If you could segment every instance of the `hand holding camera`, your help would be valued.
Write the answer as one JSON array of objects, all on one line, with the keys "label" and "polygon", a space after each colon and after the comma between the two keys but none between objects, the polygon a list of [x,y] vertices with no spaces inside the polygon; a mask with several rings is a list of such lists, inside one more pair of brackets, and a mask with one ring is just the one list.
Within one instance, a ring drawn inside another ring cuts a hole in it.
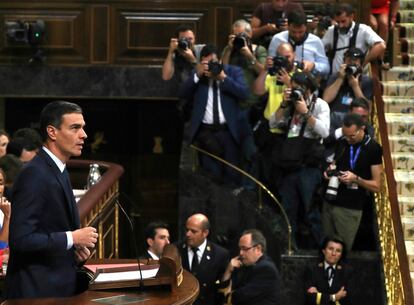
[{"label": "hand holding camera", "polygon": [[288,22],[286,18],[278,18],[276,21],[276,26],[279,31],[282,31],[287,30],[288,24]]}]

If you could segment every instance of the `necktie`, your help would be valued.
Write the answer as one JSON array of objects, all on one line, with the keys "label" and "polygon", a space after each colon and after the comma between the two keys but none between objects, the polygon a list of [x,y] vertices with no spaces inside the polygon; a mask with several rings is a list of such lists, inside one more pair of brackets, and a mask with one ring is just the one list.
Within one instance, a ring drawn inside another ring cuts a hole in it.
[{"label": "necktie", "polygon": [[198,256],[197,253],[199,249],[196,247],[192,248],[191,248],[193,252],[193,255],[191,267],[191,271],[194,273],[196,270],[199,264],[198,260]]},{"label": "necktie", "polygon": [[331,266],[330,266],[326,268],[326,272],[329,283],[330,286],[332,283],[332,282],[334,275],[334,268]]},{"label": "necktie", "polygon": [[67,192],[69,200],[69,204],[72,217],[72,219],[74,222],[75,227],[79,227],[79,217],[76,205],[76,201],[74,199],[72,188],[70,180],[69,174],[66,167],[62,173],[62,174],[65,185],[65,191]]},{"label": "necktie", "polygon": [[219,116],[218,101],[218,88],[217,83],[214,79],[213,82],[213,124],[216,125],[220,124]]}]

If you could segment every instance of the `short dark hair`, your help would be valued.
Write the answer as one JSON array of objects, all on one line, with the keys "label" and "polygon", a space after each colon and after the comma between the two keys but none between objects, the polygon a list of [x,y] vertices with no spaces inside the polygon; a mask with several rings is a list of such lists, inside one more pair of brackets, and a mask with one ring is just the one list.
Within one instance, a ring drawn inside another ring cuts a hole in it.
[{"label": "short dark hair", "polygon": [[19,147],[20,145],[23,150],[23,148],[28,151],[33,151],[42,147],[42,139],[38,131],[32,128],[21,128],[14,132],[11,140],[10,143],[16,142]]},{"label": "short dark hair", "polygon": [[290,11],[287,16],[289,26],[291,24],[295,26],[307,25],[307,19],[306,15],[302,12],[298,11]]},{"label": "short dark hair", "polygon": [[362,118],[359,114],[353,113],[347,113],[344,118],[343,121],[343,126],[347,127],[348,128],[352,126],[352,125],[356,125],[359,129],[360,128],[363,126],[365,126],[365,124]]},{"label": "short dark hair", "polygon": [[158,220],[152,222],[147,225],[144,231],[145,240],[149,238],[154,239],[156,234],[156,229],[169,229],[168,224],[165,223],[165,222]]},{"label": "short dark hair", "polygon": [[186,32],[186,31],[190,31],[194,32],[193,29],[193,27],[187,24],[183,24],[179,25],[176,29],[175,33],[176,37],[179,37],[179,33]]},{"label": "short dark hair", "polygon": [[315,92],[318,87],[317,82],[315,78],[311,73],[307,72],[296,72],[292,75],[291,80],[292,81],[299,85],[311,90],[311,92]]},{"label": "short dark hair", "polygon": [[200,53],[200,58],[202,58],[208,56],[212,54],[216,54],[218,57],[218,50],[216,46],[212,44],[206,44],[202,49]]},{"label": "short dark hair", "polygon": [[335,6],[335,16],[339,16],[343,14],[344,13],[348,16],[352,14],[354,14],[354,10],[351,4],[345,3],[340,3]]},{"label": "short dark hair", "polygon": [[326,237],[325,237],[321,245],[320,249],[320,253],[321,259],[324,259],[324,255],[322,251],[323,250],[327,247],[329,242],[332,242],[337,243],[342,245],[342,253],[340,261],[345,260],[347,255],[347,252],[346,245],[342,238],[338,236],[328,236]]},{"label": "short dark hair", "polygon": [[267,245],[266,240],[263,234],[260,230],[256,229],[250,229],[243,231],[242,236],[246,235],[251,234],[252,243],[252,247],[254,245],[260,245],[263,253],[266,253]]},{"label": "short dark hair", "polygon": [[74,103],[69,102],[65,101],[55,101],[46,105],[43,109],[40,116],[40,134],[44,143],[48,139],[47,126],[51,125],[57,128],[60,128],[62,121],[63,115],[73,113],[82,113],[82,110],[80,106]]},{"label": "short dark hair", "polygon": [[363,61],[364,63],[365,58],[365,54],[360,48],[352,47],[354,48],[349,48],[344,54],[344,58],[359,59],[360,59],[362,65]]},{"label": "short dark hair", "polygon": [[22,161],[16,156],[12,154],[6,154],[6,155],[0,158],[0,167],[4,172],[6,177],[5,178],[7,184],[13,184],[17,176],[20,172],[23,165]]},{"label": "short dark hair", "polygon": [[358,97],[354,99],[353,100],[350,105],[350,107],[351,109],[360,107],[365,109],[369,111],[370,110],[369,101],[366,99],[362,97]]}]

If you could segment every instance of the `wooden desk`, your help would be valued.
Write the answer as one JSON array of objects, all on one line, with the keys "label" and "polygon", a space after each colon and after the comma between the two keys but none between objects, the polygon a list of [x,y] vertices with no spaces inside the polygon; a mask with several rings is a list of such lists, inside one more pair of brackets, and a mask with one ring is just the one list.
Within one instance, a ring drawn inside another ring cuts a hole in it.
[{"label": "wooden desk", "polygon": [[192,304],[198,295],[199,287],[197,279],[190,273],[184,270],[184,275],[182,284],[173,292],[168,289],[155,289],[150,287],[142,292],[138,292],[137,289],[102,291],[88,291],[76,296],[68,298],[56,298],[8,300],[2,303],[2,305],[73,305],[96,305],[103,304],[92,300],[107,297],[121,295],[128,295],[142,298],[146,300],[128,304],[133,305],[188,305]]}]

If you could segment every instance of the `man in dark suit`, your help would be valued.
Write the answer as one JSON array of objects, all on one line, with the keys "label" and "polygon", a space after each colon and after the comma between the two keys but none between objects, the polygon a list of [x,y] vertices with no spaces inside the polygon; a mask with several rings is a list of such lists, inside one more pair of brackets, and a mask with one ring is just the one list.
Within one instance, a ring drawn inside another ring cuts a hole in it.
[{"label": "man in dark suit", "polygon": [[167,224],[161,221],[153,221],[147,225],[144,231],[145,239],[147,244],[147,248],[145,254],[144,252],[143,258],[158,260],[160,259],[163,253],[164,247],[168,244],[170,244],[170,236]]},{"label": "man in dark suit", "polygon": [[200,292],[197,300],[195,301],[194,305],[222,305],[222,296],[217,291],[220,287],[220,282],[226,267],[229,260],[229,255],[227,250],[212,242],[207,240],[209,233],[210,226],[208,218],[202,214],[194,214],[187,219],[186,226],[186,241],[180,248],[180,252],[182,259],[183,268],[191,272],[196,277],[199,282],[200,288]]},{"label": "man in dark suit", "polygon": [[278,270],[271,259],[265,255],[266,249],[266,240],[261,232],[255,229],[251,229],[243,232],[239,242],[240,255],[231,260],[226,269],[223,279],[223,283],[230,281],[229,285],[228,294],[231,298],[232,305],[272,305],[281,304],[280,296],[281,282]]},{"label": "man in dark suit", "polygon": [[97,240],[98,235],[95,228],[91,227],[79,228],[80,224],[79,215],[65,164],[71,156],[80,156],[86,136],[84,129],[85,124],[81,108],[75,104],[62,101],[48,103],[41,113],[40,125],[43,142],[43,146],[36,157],[25,166],[15,182],[12,192],[13,212],[11,217],[9,242],[10,246],[10,258],[6,278],[6,299],[22,298],[67,297],[77,293],[77,275],[78,265],[89,257],[90,253],[89,248],[93,248]]},{"label": "man in dark suit", "polygon": [[[180,89],[179,96],[193,102],[193,106],[190,127],[190,143],[196,141],[201,148],[232,163],[237,165],[239,162],[239,146],[248,131],[249,126],[245,113],[241,111],[238,102],[249,97],[249,90],[244,78],[242,69],[236,66],[222,65],[218,62],[217,51],[215,47],[211,45],[207,45],[200,51],[201,62],[197,64],[195,70],[189,78]],[[216,176],[229,176],[233,181],[237,182],[238,178],[233,170],[209,157],[203,155],[202,160],[202,167]]]},{"label": "man in dark suit", "polygon": [[326,237],[322,245],[321,256],[321,261],[317,264],[311,266],[307,268],[305,276],[305,283],[307,291],[307,304],[312,305],[332,305],[340,303],[342,305],[352,304],[352,287],[350,287],[352,283],[352,270],[350,266],[342,263],[342,259],[344,259],[346,255],[346,249],[345,244],[340,238]]}]

